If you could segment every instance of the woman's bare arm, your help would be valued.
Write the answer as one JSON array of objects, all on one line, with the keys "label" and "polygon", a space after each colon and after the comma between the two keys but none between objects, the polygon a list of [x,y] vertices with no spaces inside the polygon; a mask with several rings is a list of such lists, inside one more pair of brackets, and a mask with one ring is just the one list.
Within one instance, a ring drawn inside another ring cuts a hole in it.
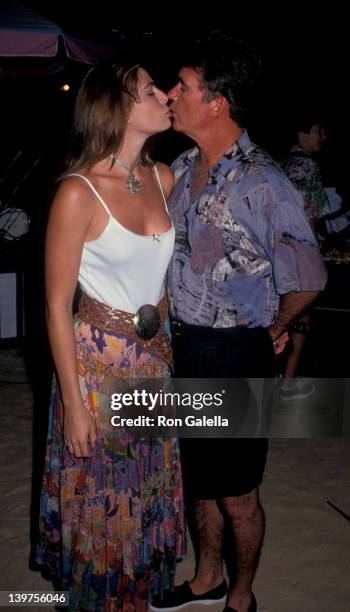
[{"label": "woman's bare arm", "polygon": [[87,456],[91,453],[87,442],[93,444],[95,440],[95,425],[91,416],[83,405],[79,387],[75,341],[72,317],[72,304],[77,281],[84,239],[93,215],[93,207],[85,186],[80,184],[80,179],[71,177],[60,186],[52,206],[46,237],[46,289],[47,321],[50,344],[61,390],[65,419],[65,438],[71,452],[78,456]]}]

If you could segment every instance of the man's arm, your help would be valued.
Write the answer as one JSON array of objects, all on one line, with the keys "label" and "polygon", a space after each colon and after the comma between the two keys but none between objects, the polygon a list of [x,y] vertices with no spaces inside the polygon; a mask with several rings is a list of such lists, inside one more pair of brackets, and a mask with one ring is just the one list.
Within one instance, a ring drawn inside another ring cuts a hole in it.
[{"label": "man's arm", "polygon": [[309,307],[319,293],[318,291],[303,291],[301,292],[290,292],[281,296],[279,310],[275,319],[269,328],[269,330],[271,337],[274,342],[284,333],[295,320],[298,317]]},{"label": "man's arm", "polygon": [[271,218],[272,224],[272,237],[271,256],[275,289],[280,298],[278,312],[269,329],[271,337],[275,344],[275,352],[281,352],[279,344],[283,346],[288,338],[287,331],[289,327],[312,303],[320,291],[324,290],[327,279],[327,272],[314,234],[309,224],[303,209],[302,197],[289,182],[281,180],[276,182],[271,181],[270,194],[272,199],[273,213]]}]

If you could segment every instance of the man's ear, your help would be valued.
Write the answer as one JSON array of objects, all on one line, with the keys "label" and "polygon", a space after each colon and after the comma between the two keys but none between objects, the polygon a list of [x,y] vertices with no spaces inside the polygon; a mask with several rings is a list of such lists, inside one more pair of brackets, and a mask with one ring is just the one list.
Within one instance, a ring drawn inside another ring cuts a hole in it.
[{"label": "man's ear", "polygon": [[228,103],[225,97],[223,96],[216,96],[214,99],[209,102],[210,109],[209,113],[211,117],[217,117],[223,113],[228,111]]}]

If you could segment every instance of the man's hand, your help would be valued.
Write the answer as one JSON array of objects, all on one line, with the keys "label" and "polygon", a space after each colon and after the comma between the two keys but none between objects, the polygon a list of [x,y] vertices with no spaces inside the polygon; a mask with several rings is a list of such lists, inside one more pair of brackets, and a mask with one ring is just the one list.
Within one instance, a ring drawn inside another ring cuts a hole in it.
[{"label": "man's hand", "polygon": [[283,352],[287,343],[289,340],[289,336],[288,332],[284,332],[278,339],[274,341],[274,346],[275,354],[277,355]]},{"label": "man's hand", "polygon": [[280,299],[280,307],[275,319],[268,329],[275,346],[275,353],[278,354],[282,352],[288,339],[288,333],[287,331],[291,324],[311,305],[318,293],[317,291],[311,291],[307,292],[292,292],[282,295]]}]

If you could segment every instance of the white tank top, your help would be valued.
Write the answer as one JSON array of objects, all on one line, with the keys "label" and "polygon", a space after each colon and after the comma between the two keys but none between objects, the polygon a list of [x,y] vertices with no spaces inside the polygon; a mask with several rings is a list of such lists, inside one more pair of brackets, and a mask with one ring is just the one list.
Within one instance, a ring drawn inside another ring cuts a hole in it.
[{"label": "white tank top", "polygon": [[[112,215],[107,205],[89,180],[84,176],[73,172],[70,176],[77,176],[84,180],[90,187],[107,213],[109,218],[106,227],[96,239],[84,243],[78,276],[80,285],[87,295],[111,307],[134,313],[144,304],[157,305],[164,293],[165,274],[173,251],[175,235],[173,224],[169,230],[161,234],[143,235],[137,234],[129,230],[119,223]],[[157,178],[162,194],[167,212],[169,212],[156,165],[154,166]]]}]

